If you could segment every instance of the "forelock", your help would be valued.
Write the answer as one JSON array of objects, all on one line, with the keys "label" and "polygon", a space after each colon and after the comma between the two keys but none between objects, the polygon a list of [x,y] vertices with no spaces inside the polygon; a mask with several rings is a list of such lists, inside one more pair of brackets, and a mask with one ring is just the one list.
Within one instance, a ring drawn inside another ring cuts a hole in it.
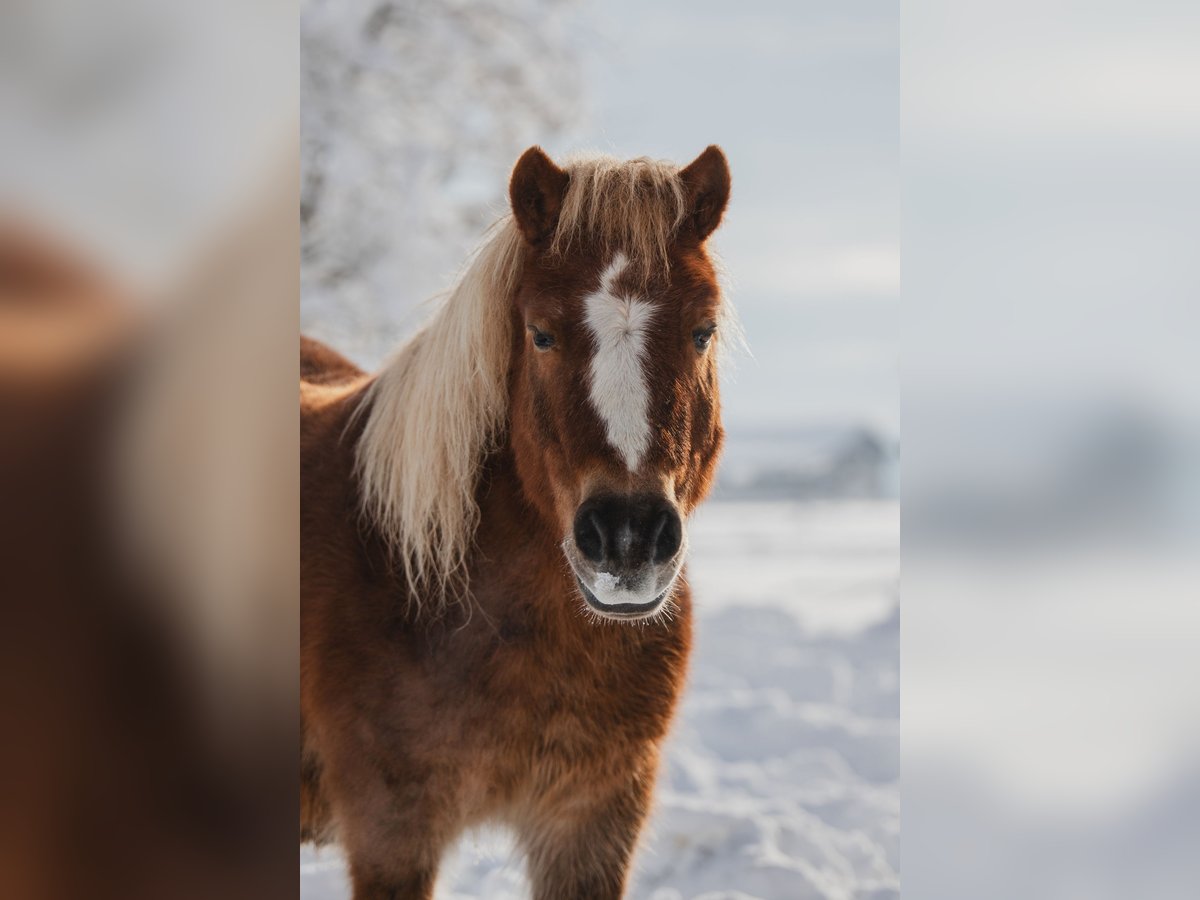
[{"label": "forelock", "polygon": [[571,178],[548,253],[562,258],[573,249],[591,243],[606,257],[621,251],[629,261],[627,276],[643,283],[670,270],[670,247],[686,214],[686,197],[679,167],[673,163],[645,158],[622,160],[602,155],[569,158],[563,167]]}]

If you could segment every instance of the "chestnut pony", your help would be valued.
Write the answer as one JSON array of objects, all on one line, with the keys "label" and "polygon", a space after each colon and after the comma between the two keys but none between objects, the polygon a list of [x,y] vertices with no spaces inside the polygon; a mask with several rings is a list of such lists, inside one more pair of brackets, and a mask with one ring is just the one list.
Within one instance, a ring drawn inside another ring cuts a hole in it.
[{"label": "chestnut pony", "polygon": [[520,158],[510,180],[511,215],[497,223],[434,318],[377,374],[369,377],[329,348],[305,339],[301,349],[302,519],[302,719],[301,840],[339,840],[347,852],[355,899],[429,898],[443,852],[465,828],[498,823],[516,833],[538,900],[621,897],[637,838],[650,807],[660,749],[684,681],[690,642],[691,601],[683,571],[687,518],[710,489],[721,444],[716,351],[719,324],[729,321],[705,241],[721,221],[731,186],[726,158],[714,145],[686,167],[643,159],[579,158],[559,167],[535,146]]}]

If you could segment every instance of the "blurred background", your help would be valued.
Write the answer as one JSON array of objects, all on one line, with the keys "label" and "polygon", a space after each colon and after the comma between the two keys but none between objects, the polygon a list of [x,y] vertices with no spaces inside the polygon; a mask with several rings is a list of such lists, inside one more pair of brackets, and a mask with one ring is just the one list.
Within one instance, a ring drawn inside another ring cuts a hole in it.
[{"label": "blurred background", "polygon": [[[750,351],[732,359],[721,389],[728,438],[716,495],[692,522],[690,575],[699,617],[691,683],[667,755],[659,801],[634,878],[632,898],[896,898],[899,887],[898,483],[899,171],[899,5],[879,2],[564,2],[560,0],[417,2],[307,2],[302,12],[303,329],[373,368],[419,325],[488,225],[507,208],[507,178],[520,152],[536,142],[555,157],[582,149],[691,162],[710,142],[722,145],[733,169],[733,200],[713,242],[728,271],[727,295],[740,311]],[[472,834],[462,844],[438,881],[440,898],[527,898],[520,858],[502,834]],[[301,855],[302,897],[313,900],[348,897],[344,865],[335,850]]]},{"label": "blurred background", "polygon": [[1045,2],[973,4],[916,0],[904,4],[902,101],[903,171],[904,598],[903,661],[905,893],[925,900],[971,898],[1184,898],[1200,884],[1200,678],[1196,650],[1200,629],[1200,361],[1200,271],[1195,250],[1200,187],[1194,162],[1200,149],[1200,12],[1194,4]]}]

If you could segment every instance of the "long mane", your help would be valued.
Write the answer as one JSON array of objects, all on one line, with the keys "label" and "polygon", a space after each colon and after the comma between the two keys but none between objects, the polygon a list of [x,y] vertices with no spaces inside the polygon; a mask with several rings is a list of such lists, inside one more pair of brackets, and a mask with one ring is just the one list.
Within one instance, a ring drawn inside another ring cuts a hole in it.
[{"label": "long mane", "polygon": [[[388,542],[409,583],[414,605],[428,600],[439,606],[463,594],[467,560],[479,518],[475,494],[482,461],[504,431],[508,414],[507,378],[511,343],[511,307],[526,259],[527,248],[510,214],[497,221],[429,324],[408,341],[373,379],[364,401],[365,425],[357,447],[356,463],[363,510]],[[622,161],[606,156],[574,157],[563,166],[571,178],[548,252],[562,258],[584,241],[625,252],[646,274],[669,266],[669,246],[685,214],[685,191],[676,164],[646,159]]]}]

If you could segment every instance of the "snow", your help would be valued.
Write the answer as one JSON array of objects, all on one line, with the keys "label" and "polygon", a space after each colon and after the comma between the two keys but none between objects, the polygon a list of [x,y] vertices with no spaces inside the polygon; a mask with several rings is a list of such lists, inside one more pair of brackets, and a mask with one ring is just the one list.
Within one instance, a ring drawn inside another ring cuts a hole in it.
[{"label": "snow", "polygon": [[[689,573],[696,599],[697,639],[689,687],[666,754],[654,816],[643,840],[629,896],[641,900],[881,900],[899,897],[899,619],[897,601],[899,509],[893,501],[823,503],[710,503],[691,524]],[[520,860],[504,834],[488,832],[467,836],[446,861],[439,881],[438,900],[528,897]],[[335,900],[349,896],[343,860],[337,851],[301,850],[301,900]]]}]

